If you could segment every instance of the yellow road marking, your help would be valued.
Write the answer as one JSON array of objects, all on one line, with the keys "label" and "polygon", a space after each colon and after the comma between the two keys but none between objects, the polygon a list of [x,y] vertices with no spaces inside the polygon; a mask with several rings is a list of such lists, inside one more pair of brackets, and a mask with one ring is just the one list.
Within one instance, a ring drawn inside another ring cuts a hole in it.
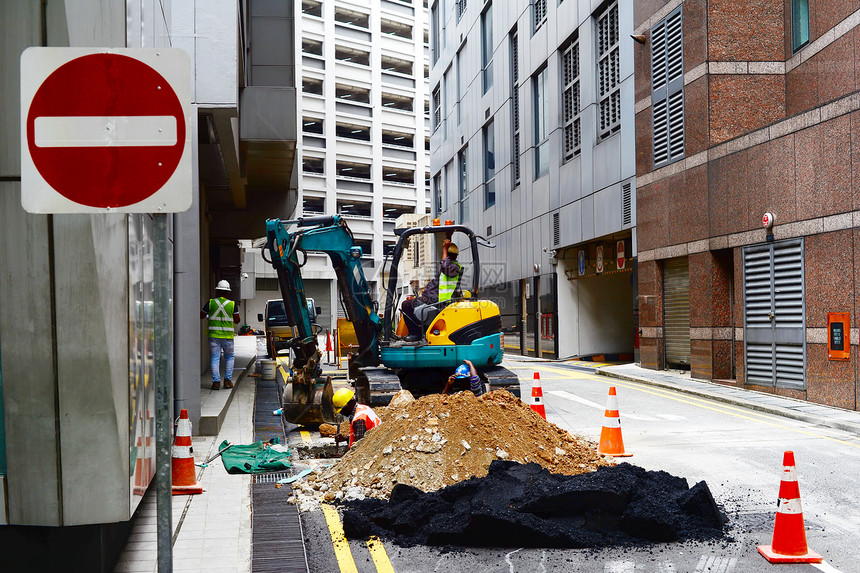
[{"label": "yellow road marking", "polygon": [[322,508],[331,536],[334,550],[341,573],[358,573],[348,542],[345,537],[337,510],[333,506],[326,504],[322,504]]},{"label": "yellow road marking", "polygon": [[311,442],[311,438],[310,433],[306,430],[300,430],[300,435],[304,443],[309,443]]},{"label": "yellow road marking", "polygon": [[[691,396],[679,397],[675,391],[650,387],[646,388],[642,387],[643,383],[629,381],[598,375],[576,372],[570,372],[570,378],[579,379],[588,379],[600,382],[610,386],[616,386],[662,397],[675,401],[729,415],[734,417],[748,420],[820,439],[828,440],[854,448],[860,449],[860,444],[834,438],[818,433],[790,426],[772,421],[774,414],[759,413],[743,408],[726,404],[715,405],[713,400]],[[549,367],[541,367],[541,369],[557,373],[567,373],[564,369]]]},{"label": "yellow road marking", "polygon": [[367,541],[367,545],[378,573],[395,573],[381,540],[373,536],[371,539]]}]

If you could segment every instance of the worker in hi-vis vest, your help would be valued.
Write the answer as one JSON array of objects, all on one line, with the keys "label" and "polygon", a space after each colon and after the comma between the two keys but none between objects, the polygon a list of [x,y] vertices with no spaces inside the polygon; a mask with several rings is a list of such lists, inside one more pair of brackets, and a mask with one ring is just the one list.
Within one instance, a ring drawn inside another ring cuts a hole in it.
[{"label": "worker in hi-vis vest", "polygon": [[463,266],[457,262],[458,247],[447,238],[443,241],[441,267],[439,276],[431,279],[417,298],[409,298],[400,305],[409,333],[407,340],[413,341],[422,339],[422,323],[440,310],[440,305],[435,303],[450,301],[455,291],[459,290],[459,285],[463,272]]},{"label": "worker in hi-vis vest", "polygon": [[224,387],[228,389],[233,387],[232,376],[234,364],[234,324],[241,322],[236,302],[225,298],[231,294],[231,288],[227,280],[221,280],[217,285],[215,291],[216,298],[210,299],[201,310],[201,319],[208,319],[208,327],[211,369],[212,375],[212,390],[220,390],[220,360],[222,349],[225,357],[225,366]]}]

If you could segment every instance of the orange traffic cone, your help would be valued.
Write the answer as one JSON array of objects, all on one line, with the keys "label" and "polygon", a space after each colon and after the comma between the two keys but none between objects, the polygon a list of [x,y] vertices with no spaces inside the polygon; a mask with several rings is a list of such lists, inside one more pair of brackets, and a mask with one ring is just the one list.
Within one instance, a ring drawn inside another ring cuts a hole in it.
[{"label": "orange traffic cone", "polygon": [[633,455],[625,452],[624,447],[621,429],[621,423],[615,386],[610,388],[605,414],[605,421],[601,431],[600,441],[597,451],[602,454],[610,455],[616,457],[628,457]]},{"label": "orange traffic cone", "polygon": [[796,476],[794,455],[792,451],[785,451],[784,456],[784,463],[783,476],[780,484],[777,513],[776,514],[772,545],[764,545],[758,546],[758,551],[771,563],[819,563],[823,560],[822,556],[808,549],[801,506],[799,487]]},{"label": "orange traffic cone", "polygon": [[540,376],[538,372],[534,372],[534,377],[531,394],[531,402],[530,407],[543,418],[546,419],[545,407],[543,403],[543,395],[540,380]]},{"label": "orange traffic cone", "polygon": [[172,495],[187,495],[203,493],[203,489],[197,481],[193,456],[191,435],[192,429],[191,423],[186,409],[182,408],[176,431],[175,441],[172,450]]}]

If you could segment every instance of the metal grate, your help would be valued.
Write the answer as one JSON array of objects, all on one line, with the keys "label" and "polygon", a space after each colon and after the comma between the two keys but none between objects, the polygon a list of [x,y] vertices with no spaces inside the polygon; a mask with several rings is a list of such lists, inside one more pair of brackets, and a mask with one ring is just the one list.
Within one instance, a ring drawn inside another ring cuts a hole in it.
[{"label": "metal grate", "polygon": [[653,136],[653,158],[655,168],[685,156],[685,148],[683,74],[683,29],[682,8],[680,7],[651,29],[652,114]]},{"label": "metal grate", "polygon": [[553,226],[553,246],[556,246],[560,244],[560,216],[558,212],[554,213],[553,214],[552,222]]},{"label": "metal grate", "polygon": [[[256,573],[309,573],[301,522],[297,507],[286,502],[292,490],[288,487],[276,488],[274,483],[293,474],[290,470],[253,475],[251,490],[252,522],[252,551],[251,572]],[[276,437],[285,442],[285,433],[280,416],[275,416],[271,413],[280,407],[279,392],[280,387],[277,380],[271,381],[257,379],[254,419],[255,439],[266,441]]]},{"label": "metal grate", "polygon": [[805,314],[803,240],[797,239],[744,248],[743,260],[744,276],[744,308],[746,381],[755,384],[800,389],[805,388]]},{"label": "metal grate", "polygon": [[534,31],[536,32],[547,20],[547,4],[546,0],[534,0],[533,7],[534,5]]},{"label": "metal grate", "polygon": [[581,145],[580,96],[580,77],[579,44],[578,40],[574,40],[562,53],[562,105],[564,160],[567,161],[579,154]]},{"label": "metal grate", "polygon": [[622,185],[622,225],[626,226],[632,224],[632,184],[629,182]]},{"label": "metal grate", "polygon": [[518,35],[515,30],[510,37],[511,61],[512,80],[511,95],[511,101],[513,134],[512,164],[513,162],[513,183],[512,188],[516,188],[520,182],[520,117],[519,94],[519,81]]},{"label": "metal grate", "polygon": [[615,133],[620,129],[621,113],[620,88],[620,54],[618,5],[616,1],[604,11],[598,18],[597,24],[598,62],[598,71],[599,125],[598,140],[603,139]]},{"label": "metal grate", "polygon": [[664,317],[665,351],[667,364],[678,366],[690,366],[690,316],[689,293],[689,263],[686,257],[667,260],[664,264]]}]

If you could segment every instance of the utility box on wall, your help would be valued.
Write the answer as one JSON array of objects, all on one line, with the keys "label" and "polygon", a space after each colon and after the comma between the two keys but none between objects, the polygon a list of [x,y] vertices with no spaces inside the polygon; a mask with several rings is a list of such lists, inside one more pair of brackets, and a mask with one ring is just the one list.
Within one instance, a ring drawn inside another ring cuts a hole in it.
[{"label": "utility box on wall", "polygon": [[850,356],[850,317],[849,313],[828,313],[828,360],[849,360]]}]

